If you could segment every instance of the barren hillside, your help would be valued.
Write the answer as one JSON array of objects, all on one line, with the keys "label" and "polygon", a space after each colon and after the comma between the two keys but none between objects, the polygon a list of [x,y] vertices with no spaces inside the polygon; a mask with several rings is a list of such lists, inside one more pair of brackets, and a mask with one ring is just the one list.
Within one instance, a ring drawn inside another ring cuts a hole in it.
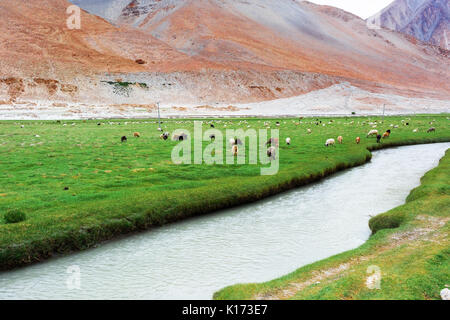
[{"label": "barren hillside", "polygon": [[44,8],[39,0],[0,1],[0,27],[8,32],[0,33],[0,101],[12,110],[20,103],[30,106],[49,107],[53,104],[70,106],[74,102],[86,107],[102,105],[124,106],[134,105],[151,109],[155,101],[160,101],[166,105],[221,105],[256,102],[296,96],[342,83],[348,83],[370,94],[389,94],[418,98],[449,99],[450,91],[448,52],[416,42],[396,32],[385,30],[370,30],[362,19],[336,8],[291,0],[78,0],[72,1],[85,9],[81,15],[81,30],[69,30],[66,25],[66,9],[72,4],[65,0],[48,0]]}]

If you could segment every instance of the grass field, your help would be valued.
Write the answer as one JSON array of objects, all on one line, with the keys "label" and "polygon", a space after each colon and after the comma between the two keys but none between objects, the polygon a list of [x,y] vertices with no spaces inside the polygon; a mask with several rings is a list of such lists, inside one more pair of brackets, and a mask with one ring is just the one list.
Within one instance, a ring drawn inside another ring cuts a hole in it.
[{"label": "grass field", "polygon": [[440,291],[450,285],[450,240],[449,236],[450,226],[450,151],[447,151],[439,166],[426,174],[421,181],[421,186],[413,190],[407,199],[406,204],[371,219],[370,226],[375,234],[361,247],[301,268],[291,274],[269,282],[260,284],[237,285],[226,288],[215,294],[215,299],[300,299],[311,300],[322,299],[357,300],[390,299],[397,300],[402,299],[425,300],[433,299],[440,300]]},{"label": "grass field", "polygon": [[[448,115],[389,117],[382,123],[380,118],[351,117],[327,119],[280,119],[232,119],[213,120],[217,129],[263,128],[265,122],[280,130],[280,170],[276,176],[260,176],[260,165],[174,165],[171,160],[171,152],[177,142],[160,140],[155,120],[126,120],[100,121],[0,121],[0,269],[7,269],[45,259],[56,253],[63,253],[87,248],[118,235],[146,229],[195,215],[202,214],[256,200],[322,178],[339,170],[365,163],[372,156],[368,150],[397,145],[450,141],[449,114]],[[170,132],[180,128],[192,131],[193,120],[164,120],[163,129]],[[376,125],[380,133],[391,128],[392,136],[378,145],[375,138],[366,138],[366,133]],[[8,224],[5,214],[13,209],[25,213],[26,221]],[[335,138],[339,135],[344,136],[344,144],[327,148],[323,145],[328,138]],[[354,143],[355,136],[363,138],[360,146]],[[292,146],[283,143],[286,137],[292,138]],[[120,138],[125,134],[129,142],[121,143]],[[432,126],[438,129],[433,133],[425,132]],[[140,132],[141,138],[133,138],[133,132]],[[225,142],[224,153],[231,152]],[[276,120],[281,122],[280,128],[275,126]],[[306,134],[309,127],[313,134]],[[205,131],[210,125],[204,123]],[[394,129],[391,124],[400,126]]]}]

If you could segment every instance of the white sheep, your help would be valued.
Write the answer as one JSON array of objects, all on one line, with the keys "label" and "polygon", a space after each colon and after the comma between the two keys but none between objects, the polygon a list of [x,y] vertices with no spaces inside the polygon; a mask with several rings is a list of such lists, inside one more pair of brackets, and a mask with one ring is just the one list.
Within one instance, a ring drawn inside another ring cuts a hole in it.
[{"label": "white sheep", "polygon": [[334,139],[328,139],[325,144],[326,147],[331,146],[335,146],[336,143]]},{"label": "white sheep", "polygon": [[377,136],[378,134],[378,130],[372,130],[368,133],[367,137],[373,136]]},{"label": "white sheep", "polygon": [[291,144],[291,138],[286,138],[286,144],[289,145]]}]

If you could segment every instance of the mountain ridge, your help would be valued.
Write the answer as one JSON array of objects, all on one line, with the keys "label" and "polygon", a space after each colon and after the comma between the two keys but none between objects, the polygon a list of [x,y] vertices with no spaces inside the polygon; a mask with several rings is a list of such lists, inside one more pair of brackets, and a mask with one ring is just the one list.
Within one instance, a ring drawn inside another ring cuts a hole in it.
[{"label": "mountain ridge", "polygon": [[72,0],[82,6],[82,29],[69,31],[66,25],[68,0],[48,0],[46,8],[37,0],[18,0],[13,3],[0,1],[0,26],[9,31],[0,35],[0,42],[7,45],[0,47],[0,102],[15,105],[24,101],[35,101],[60,105],[79,102],[84,105],[152,105],[158,100],[170,105],[207,105],[251,103],[297,96],[343,83],[371,92],[381,92],[409,97],[431,97],[448,100],[450,89],[448,58],[434,47],[412,41],[399,33],[387,30],[369,30],[364,20],[340,9],[292,0],[271,1],[267,0],[160,0]]},{"label": "mountain ridge", "polygon": [[407,34],[412,36],[421,41],[427,42],[448,50],[450,49],[448,42],[448,34],[450,31],[450,0],[396,0],[377,14],[367,19],[369,23]]}]

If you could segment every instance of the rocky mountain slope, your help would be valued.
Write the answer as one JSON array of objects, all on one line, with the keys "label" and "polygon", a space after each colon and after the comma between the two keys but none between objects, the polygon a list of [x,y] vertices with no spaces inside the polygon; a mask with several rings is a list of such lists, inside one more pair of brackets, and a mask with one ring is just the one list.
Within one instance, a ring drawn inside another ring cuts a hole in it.
[{"label": "rocky mountain slope", "polygon": [[422,41],[430,43],[448,50],[450,49],[448,38],[450,38],[450,0],[397,0],[379,13],[368,19],[369,22],[410,35]]},{"label": "rocky mountain slope", "polygon": [[256,102],[291,97],[345,83],[366,91],[416,97],[449,98],[450,86],[448,57],[446,52],[422,43],[416,43],[396,32],[368,29],[364,20],[336,8],[292,0],[72,0],[83,9],[81,30],[69,30],[66,25],[68,0],[48,0],[44,8],[40,0],[0,1],[0,27],[8,32],[0,33],[0,103],[42,105],[77,103],[89,107],[101,104],[121,107],[133,105],[151,109],[156,100],[168,105],[211,105]]}]

